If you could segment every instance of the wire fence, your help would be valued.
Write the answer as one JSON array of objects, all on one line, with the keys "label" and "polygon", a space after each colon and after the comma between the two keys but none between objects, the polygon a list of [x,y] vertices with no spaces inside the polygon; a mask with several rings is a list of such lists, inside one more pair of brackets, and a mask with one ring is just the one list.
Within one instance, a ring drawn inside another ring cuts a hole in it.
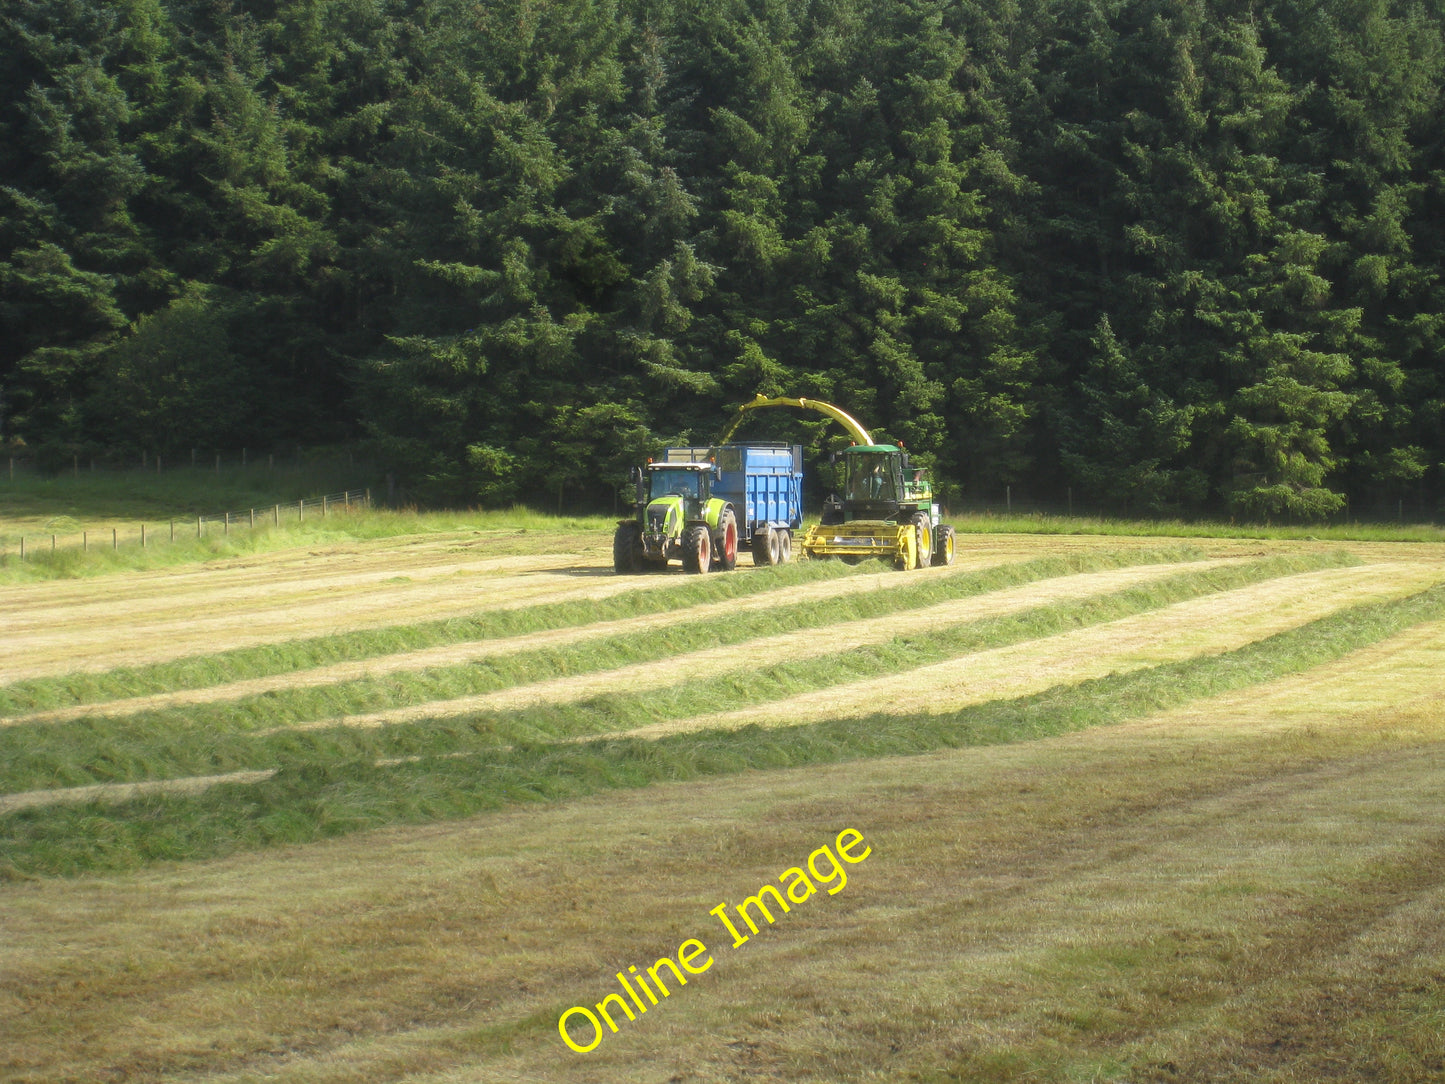
[{"label": "wire fence", "polygon": [[0,539],[0,562],[14,555],[22,562],[67,551],[88,552],[93,549],[120,550],[122,546],[150,547],[185,540],[228,535],[233,531],[306,523],[308,517],[328,517],[373,508],[370,488],[345,491],[274,505],[157,521],[144,521],[125,527],[85,528],[66,524],[63,529],[23,534]]}]

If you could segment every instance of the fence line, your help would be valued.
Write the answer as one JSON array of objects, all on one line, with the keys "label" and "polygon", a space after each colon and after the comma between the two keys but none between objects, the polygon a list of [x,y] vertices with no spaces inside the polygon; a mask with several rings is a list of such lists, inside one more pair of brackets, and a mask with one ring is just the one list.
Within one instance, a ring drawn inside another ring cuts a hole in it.
[{"label": "fence line", "polygon": [[[367,510],[372,508],[371,490],[367,488],[322,495],[321,497],[276,504],[259,510],[261,526],[280,526],[283,521],[305,522],[308,509],[326,518],[335,513],[349,513],[359,508]],[[257,508],[241,511],[229,511],[194,516],[195,538],[202,539],[215,533],[218,524],[223,537],[228,535],[233,527],[254,530],[258,523]],[[40,539],[49,538],[48,552],[54,554],[60,549],[78,549],[88,553],[90,529],[82,529],[77,532],[66,532],[73,538],[78,533],[79,542],[69,541],[62,547],[58,541],[62,535],[58,533],[39,534]],[[34,545],[27,547],[27,539],[33,537],[21,534],[18,539],[18,554],[20,562],[35,558],[36,553]],[[157,544],[156,533],[147,534],[147,523],[141,521],[138,525],[138,542],[141,549]],[[182,519],[170,518],[163,529],[168,528],[168,542],[173,543],[177,540],[177,523],[184,524],[184,530],[189,531],[190,518]],[[112,527],[111,551],[119,551],[122,542],[119,528]],[[7,546],[0,540],[0,561],[7,557]]]},{"label": "fence line", "polygon": [[268,470],[289,470],[308,467],[345,465],[349,469],[355,469],[359,454],[353,449],[316,452],[297,445],[294,455],[284,451],[252,456],[248,447],[238,451],[200,453],[193,448],[188,455],[166,458],[157,453],[142,452],[138,461],[130,457],[121,458],[110,452],[99,456],[74,454],[47,458],[44,468],[32,453],[0,453],[0,481],[14,482],[18,475],[57,477],[79,477],[84,474],[117,473],[138,471],[157,474],[186,470],[220,476],[224,470],[257,470],[264,466]]}]

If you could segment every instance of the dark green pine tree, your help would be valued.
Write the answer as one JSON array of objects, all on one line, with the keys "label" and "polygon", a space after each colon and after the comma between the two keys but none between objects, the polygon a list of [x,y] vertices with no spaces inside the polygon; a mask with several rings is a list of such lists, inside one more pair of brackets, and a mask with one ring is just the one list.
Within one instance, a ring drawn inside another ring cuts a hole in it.
[{"label": "dark green pine tree", "polygon": [[7,404],[7,433],[62,454],[80,451],[94,442],[85,411],[105,351],[126,323],[126,307],[147,267],[147,255],[127,203],[145,184],[145,171],[125,139],[133,107],[113,70],[112,53],[117,47],[118,10],[69,0],[18,3],[11,0],[0,9],[0,153],[0,321],[0,382]]},{"label": "dark green pine tree", "polygon": [[398,183],[388,228],[373,241],[407,257],[398,271],[396,319],[388,350],[372,359],[363,389],[368,425],[425,499],[498,502],[538,498],[538,489],[564,500],[567,487],[596,480],[642,452],[641,419],[625,406],[631,375],[640,363],[666,364],[656,349],[626,351],[608,338],[607,305],[631,273],[607,229],[616,194],[599,187],[600,159],[626,145],[618,22],[610,5],[575,0],[547,7],[506,3],[478,9],[440,5],[413,28],[426,63],[420,83],[388,115],[393,138],[375,172]]}]

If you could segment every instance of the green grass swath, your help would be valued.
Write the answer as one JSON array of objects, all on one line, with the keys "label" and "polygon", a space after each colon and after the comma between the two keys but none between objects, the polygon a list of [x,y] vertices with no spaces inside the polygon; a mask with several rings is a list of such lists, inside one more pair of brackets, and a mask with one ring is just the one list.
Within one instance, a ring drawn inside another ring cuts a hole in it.
[{"label": "green grass swath", "polygon": [[951,714],[895,717],[884,714],[771,730],[757,728],[682,734],[654,741],[606,739],[586,743],[538,744],[491,749],[475,757],[413,762],[378,768],[372,759],[293,763],[255,786],[217,786],[197,795],[157,795],[118,805],[57,806],[23,811],[0,818],[0,876],[50,875],[133,867],[156,861],[198,859],[282,843],[305,842],[386,825],[425,822],[514,805],[761,769],[784,768],[1036,738],[1130,719],[1309,669],[1427,621],[1445,618],[1445,585],[1400,600],[1355,607],[1229,652],[1055,688],[1033,696],[978,705]]},{"label": "green grass swath", "polygon": [[[143,781],[273,767],[282,763],[447,755],[490,745],[564,738],[632,728],[726,709],[736,712],[797,693],[870,677],[894,674],[977,651],[1117,619],[1288,574],[1353,562],[1345,555],[1270,558],[1244,565],[1193,571],[1110,593],[927,631],[844,652],[727,673],[699,681],[556,704],[363,729],[343,725],[250,737],[221,718],[185,727],[185,713],[154,713],[119,719],[88,719],[66,724],[31,724],[0,729],[0,791],[9,792],[107,782]],[[1040,561],[1013,568],[1013,576],[1038,571]],[[886,606],[889,594],[863,596],[869,605]],[[553,675],[548,657],[542,657],[540,677]],[[980,586],[965,578],[959,587]]]}]

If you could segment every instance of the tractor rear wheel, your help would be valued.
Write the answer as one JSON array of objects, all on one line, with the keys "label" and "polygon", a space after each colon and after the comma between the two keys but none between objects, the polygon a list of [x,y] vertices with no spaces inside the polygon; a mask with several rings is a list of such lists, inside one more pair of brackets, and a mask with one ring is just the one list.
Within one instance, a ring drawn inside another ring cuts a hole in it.
[{"label": "tractor rear wheel", "polygon": [[619,574],[634,574],[643,571],[643,552],[639,526],[635,523],[620,524],[615,532],[613,552],[615,572]]},{"label": "tractor rear wheel", "polygon": [[773,556],[776,551],[776,545],[775,532],[769,527],[765,526],[760,528],[754,533],[752,541],[752,549],[754,565],[759,567],[775,564]]},{"label": "tractor rear wheel", "polygon": [[682,561],[685,571],[692,573],[706,573],[711,566],[711,539],[707,526],[697,526],[686,530],[684,534]]},{"label": "tractor rear wheel", "polygon": [[937,529],[931,564],[936,567],[948,566],[953,562],[955,553],[955,532],[953,527],[949,525],[940,525]]},{"label": "tractor rear wheel", "polygon": [[736,566],[738,543],[738,531],[735,514],[731,508],[725,508],[720,515],[718,534],[714,548],[714,569],[721,571],[732,571]]},{"label": "tractor rear wheel", "polygon": [[915,533],[917,568],[928,567],[931,563],[933,547],[932,526],[928,515],[920,512],[914,514],[911,520]]}]

